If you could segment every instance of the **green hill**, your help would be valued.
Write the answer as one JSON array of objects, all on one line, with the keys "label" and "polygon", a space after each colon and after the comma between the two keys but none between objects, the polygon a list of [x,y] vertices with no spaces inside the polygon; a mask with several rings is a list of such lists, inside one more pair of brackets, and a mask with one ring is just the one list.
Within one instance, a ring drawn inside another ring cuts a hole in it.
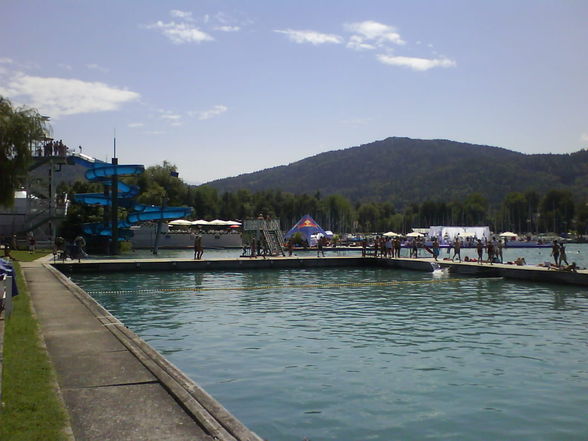
[{"label": "green hill", "polygon": [[499,203],[508,192],[534,190],[541,193],[553,189],[569,189],[576,197],[588,197],[588,151],[583,150],[570,154],[537,154],[529,155],[495,147],[456,142],[447,140],[423,140],[393,137],[356,147],[322,153],[287,165],[206,183],[222,191],[233,191],[244,188],[254,191],[276,189],[297,194],[319,192],[323,195],[340,194],[358,202],[373,201],[381,202],[389,201],[399,207],[412,202],[421,202],[425,200],[458,200],[478,191],[492,203]]}]

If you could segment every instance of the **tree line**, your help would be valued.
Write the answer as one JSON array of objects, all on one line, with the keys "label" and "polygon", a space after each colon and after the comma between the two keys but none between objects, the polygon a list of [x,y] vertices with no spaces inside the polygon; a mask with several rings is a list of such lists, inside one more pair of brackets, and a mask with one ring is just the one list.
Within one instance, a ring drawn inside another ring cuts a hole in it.
[{"label": "tree line", "polygon": [[[432,225],[488,225],[494,231],[511,231],[517,233],[569,233],[586,234],[588,224],[588,207],[584,201],[575,201],[570,191],[563,189],[555,189],[543,194],[533,191],[508,193],[500,203],[493,205],[481,194],[473,193],[461,200],[447,201],[425,200],[397,208],[390,202],[354,202],[343,196],[335,194],[323,196],[318,192],[311,194],[296,194],[275,190],[252,192],[246,189],[221,192],[210,186],[190,186],[174,175],[177,170],[173,164],[165,162],[161,165],[149,167],[141,176],[124,179],[130,184],[137,185],[142,189],[137,201],[147,204],[159,205],[163,202],[170,206],[188,206],[193,208],[193,218],[210,220],[215,218],[237,220],[256,217],[261,214],[280,220],[283,229],[287,230],[305,214],[310,214],[323,228],[337,233],[394,231],[400,233],[410,232],[414,227],[428,227]],[[78,183],[70,191],[76,192],[97,191],[88,183]],[[89,217],[92,207],[79,207],[76,212],[84,212],[83,217]],[[99,212],[92,217],[99,218]]]}]

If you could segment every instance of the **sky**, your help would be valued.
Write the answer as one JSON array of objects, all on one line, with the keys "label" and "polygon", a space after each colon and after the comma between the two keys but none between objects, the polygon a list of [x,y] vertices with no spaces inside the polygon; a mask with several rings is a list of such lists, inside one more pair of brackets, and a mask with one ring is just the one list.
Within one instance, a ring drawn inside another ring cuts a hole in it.
[{"label": "sky", "polygon": [[588,0],[449,0],[445,1],[395,0],[248,0],[233,1],[79,0],[0,0],[0,94],[16,104],[33,107],[49,117],[54,137],[71,147],[82,146],[83,152],[106,161],[112,157],[115,133],[119,163],[154,165],[167,161],[175,164],[184,182],[200,183],[286,164],[323,152],[361,145],[393,136],[427,139],[445,139],[501,147],[525,153],[569,153],[588,146]]}]

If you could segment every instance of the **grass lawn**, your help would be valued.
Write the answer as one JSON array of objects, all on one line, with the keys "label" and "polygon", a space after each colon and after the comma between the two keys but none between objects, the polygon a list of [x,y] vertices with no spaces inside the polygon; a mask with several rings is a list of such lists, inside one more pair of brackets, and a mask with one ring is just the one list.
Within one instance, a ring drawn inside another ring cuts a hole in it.
[{"label": "grass lawn", "polygon": [[[70,440],[64,430],[68,420],[55,389],[54,373],[46,352],[41,345],[38,324],[31,312],[30,300],[18,262],[15,262],[19,295],[14,298],[12,317],[5,322],[3,375],[2,382],[2,397],[4,405],[0,410],[0,440],[13,441],[49,441]],[[13,251],[12,255],[19,261],[30,261],[48,254],[41,251],[31,254],[25,251]]]}]

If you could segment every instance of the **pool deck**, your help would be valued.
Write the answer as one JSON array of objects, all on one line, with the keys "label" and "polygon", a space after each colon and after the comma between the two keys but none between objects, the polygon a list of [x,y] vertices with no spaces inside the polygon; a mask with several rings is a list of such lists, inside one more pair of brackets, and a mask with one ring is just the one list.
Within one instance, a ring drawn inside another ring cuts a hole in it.
[{"label": "pool deck", "polygon": [[[232,271],[270,269],[301,269],[308,268],[374,266],[429,272],[433,270],[431,264],[435,261],[431,258],[381,258],[354,256],[332,256],[319,258],[312,256],[290,256],[292,257],[250,258],[229,258],[194,260],[190,259],[167,259],[163,258],[86,260],[79,262],[70,261],[53,263],[54,267],[66,274],[85,272],[130,272],[153,271]],[[443,268],[448,268],[450,273],[481,277],[500,277],[524,281],[588,286],[588,270],[566,271],[531,265],[496,264],[469,262],[453,262],[449,260],[440,260],[436,262]]]}]

